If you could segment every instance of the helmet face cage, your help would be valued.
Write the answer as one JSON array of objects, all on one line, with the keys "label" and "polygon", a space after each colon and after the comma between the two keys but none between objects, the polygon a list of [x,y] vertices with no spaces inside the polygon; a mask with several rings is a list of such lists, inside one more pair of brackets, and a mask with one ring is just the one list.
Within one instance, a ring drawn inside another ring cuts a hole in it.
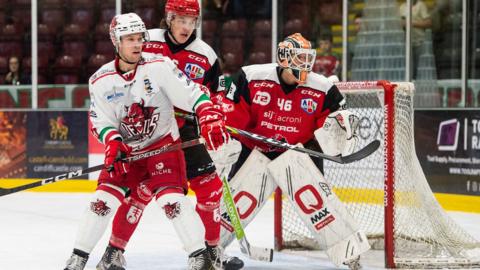
[{"label": "helmet face cage", "polygon": [[282,67],[291,69],[296,78],[299,83],[304,83],[306,79],[306,75],[312,70],[316,56],[316,51],[313,49],[311,49],[311,45],[309,41],[304,38],[298,33],[296,33],[287,37],[285,40],[279,43],[277,51],[277,58],[278,64]]},{"label": "helmet face cage", "polygon": [[120,42],[121,37],[127,35],[138,33],[142,33],[143,38],[143,42],[149,41],[149,35],[144,23],[138,15],[134,13],[129,13],[127,14],[116,15],[113,19],[110,25],[110,37],[112,42],[117,49]]},{"label": "helmet face cage", "polygon": [[195,25],[192,27],[199,28],[201,19],[200,16],[200,6],[198,0],[168,0],[165,6],[166,21],[169,26],[172,20],[177,16],[187,16],[196,18]]}]

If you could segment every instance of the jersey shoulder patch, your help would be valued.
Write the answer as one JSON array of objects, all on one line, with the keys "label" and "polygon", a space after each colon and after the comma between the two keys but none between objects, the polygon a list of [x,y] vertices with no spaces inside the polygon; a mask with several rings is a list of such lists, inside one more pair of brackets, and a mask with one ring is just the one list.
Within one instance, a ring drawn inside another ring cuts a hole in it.
[{"label": "jersey shoulder patch", "polygon": [[100,67],[89,79],[89,84],[93,84],[95,83],[102,78],[107,77],[105,76],[116,74],[116,70],[114,64],[115,61],[114,60],[112,61],[107,63]]},{"label": "jersey shoulder patch", "polygon": [[244,72],[246,76],[247,81],[249,82],[253,80],[267,80],[274,81],[277,83],[279,83],[278,77],[276,73],[276,69],[277,65],[276,63],[272,63],[268,64],[260,64],[245,66],[241,68]]},{"label": "jersey shoulder patch", "polygon": [[161,29],[157,28],[155,29],[149,29],[148,32],[149,38],[151,42],[165,42],[165,37],[164,35],[166,31],[165,29]]},{"label": "jersey shoulder patch", "polygon": [[307,77],[307,80],[304,86],[312,89],[326,93],[330,90],[333,85],[333,83],[328,80],[325,76],[312,72],[310,72]]},{"label": "jersey shoulder patch", "polygon": [[214,50],[205,42],[197,37],[193,42],[186,47],[186,49],[193,52],[204,56],[207,58],[210,65],[211,66],[214,64],[218,57]]}]

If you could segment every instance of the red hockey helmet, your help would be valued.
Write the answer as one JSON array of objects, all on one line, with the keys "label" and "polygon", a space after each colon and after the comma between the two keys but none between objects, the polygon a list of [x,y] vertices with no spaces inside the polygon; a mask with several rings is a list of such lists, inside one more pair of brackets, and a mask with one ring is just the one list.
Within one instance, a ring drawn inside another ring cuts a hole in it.
[{"label": "red hockey helmet", "polygon": [[185,16],[199,17],[200,15],[200,6],[198,0],[167,0],[167,2],[165,6],[165,14],[174,13],[178,15]]}]

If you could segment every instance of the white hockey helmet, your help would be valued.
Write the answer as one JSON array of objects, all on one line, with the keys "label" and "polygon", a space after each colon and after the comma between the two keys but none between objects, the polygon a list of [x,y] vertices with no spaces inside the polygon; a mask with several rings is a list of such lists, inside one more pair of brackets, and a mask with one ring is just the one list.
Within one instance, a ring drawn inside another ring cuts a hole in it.
[{"label": "white hockey helmet", "polygon": [[296,79],[299,84],[304,84],[306,80],[308,74],[312,69],[316,56],[316,51],[312,47],[310,41],[306,40],[300,33],[296,33],[287,37],[282,41],[278,44],[277,53],[277,61],[279,65],[283,68],[289,68],[292,72]]},{"label": "white hockey helmet", "polygon": [[137,14],[133,13],[129,13],[125,14],[116,15],[112,20],[110,26],[110,37],[113,44],[118,51],[118,46],[120,42],[120,38],[123,36],[136,33],[142,33],[145,41],[149,41],[149,36],[147,30],[143,21]]}]

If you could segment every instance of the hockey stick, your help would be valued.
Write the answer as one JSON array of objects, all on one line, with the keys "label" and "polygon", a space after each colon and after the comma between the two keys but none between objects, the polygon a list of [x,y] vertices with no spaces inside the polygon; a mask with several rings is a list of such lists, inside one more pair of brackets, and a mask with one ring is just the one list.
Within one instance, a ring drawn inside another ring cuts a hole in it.
[{"label": "hockey stick", "polygon": [[380,140],[375,140],[371,142],[366,146],[358,151],[347,156],[333,156],[325,154],[320,152],[297,146],[286,143],[272,138],[268,138],[264,136],[253,133],[239,129],[227,126],[227,130],[231,133],[241,135],[249,138],[255,140],[275,146],[287,149],[289,149],[308,154],[308,155],[324,159],[343,164],[347,164],[356,161],[360,160],[367,157],[378,149],[380,145]]},{"label": "hockey stick", "polygon": [[[40,180],[39,181],[12,188],[0,188],[0,197],[10,194],[25,190],[64,180],[73,179],[77,178],[85,174],[93,172],[100,170],[104,168],[104,164],[101,164],[82,170],[73,171],[55,176]],[[137,155],[126,158],[126,161],[130,162],[139,160],[164,153],[181,149],[204,143],[203,138],[199,138],[176,144],[166,145],[158,149],[147,152]]]},{"label": "hockey stick", "polygon": [[237,240],[239,241],[241,252],[246,255],[250,258],[256,260],[263,261],[272,262],[273,258],[273,249],[268,248],[264,248],[251,246],[246,237],[240,219],[234,200],[232,196],[229,184],[225,176],[222,177],[223,187],[223,196],[226,207],[227,212],[230,218],[231,223],[234,229]]},{"label": "hockey stick", "polygon": [[[375,140],[371,142],[366,146],[358,151],[347,156],[333,156],[329,155],[316,151],[294,145],[289,144],[272,138],[270,138],[243,130],[228,126],[226,126],[227,130],[232,134],[236,134],[247,137],[251,139],[263,142],[274,146],[297,151],[308,154],[308,155],[328,160],[342,164],[346,164],[354,162],[362,159],[367,157],[378,149],[380,145],[380,140]],[[195,121],[194,116],[187,114],[179,112],[175,112],[175,115],[186,119],[189,121]]]}]

